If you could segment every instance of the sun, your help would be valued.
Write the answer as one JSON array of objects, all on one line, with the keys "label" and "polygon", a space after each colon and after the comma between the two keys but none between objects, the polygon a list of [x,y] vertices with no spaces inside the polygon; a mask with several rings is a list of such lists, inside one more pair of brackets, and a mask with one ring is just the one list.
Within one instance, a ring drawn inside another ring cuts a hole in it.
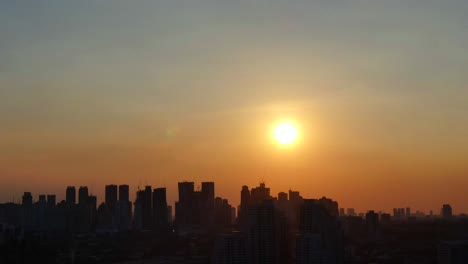
[{"label": "sun", "polygon": [[292,144],[296,141],[298,134],[296,127],[291,123],[289,122],[282,122],[275,126],[274,131],[274,137],[277,142],[282,145],[288,145]]}]

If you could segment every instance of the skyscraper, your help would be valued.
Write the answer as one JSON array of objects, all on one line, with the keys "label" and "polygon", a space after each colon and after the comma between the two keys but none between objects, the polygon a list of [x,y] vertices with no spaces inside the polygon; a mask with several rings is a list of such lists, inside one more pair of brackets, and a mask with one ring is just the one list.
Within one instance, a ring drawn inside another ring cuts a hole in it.
[{"label": "skyscraper", "polygon": [[342,238],[336,217],[331,215],[329,211],[319,202],[317,200],[307,199],[301,207],[300,214],[300,234],[296,239],[296,259],[298,264],[313,263],[332,263],[334,264],[343,263],[344,248],[342,242]]},{"label": "skyscraper", "polygon": [[370,238],[375,238],[378,236],[379,230],[379,215],[373,211],[372,210],[367,213],[366,214],[366,221],[368,234]]},{"label": "skyscraper", "polygon": [[241,202],[238,213],[238,220],[242,228],[246,227],[246,226],[248,219],[248,209],[250,202],[250,192],[248,186],[243,186],[241,192]]},{"label": "skyscraper", "polygon": [[278,199],[280,202],[284,202],[288,201],[288,194],[284,192],[280,192],[279,194],[278,192]]},{"label": "skyscraper", "polygon": [[248,263],[255,264],[263,263],[276,264],[280,264],[280,236],[281,230],[280,219],[278,211],[275,208],[272,200],[263,200],[260,205],[256,205],[249,208],[247,232],[247,254],[249,261]]},{"label": "skyscraper", "polygon": [[117,222],[116,225],[120,230],[126,230],[130,229],[131,225],[132,213],[132,205],[130,201],[129,200],[129,186],[127,185],[120,185],[119,188],[119,201],[117,202],[116,211]]},{"label": "skyscraper", "polygon": [[42,204],[46,204],[46,195],[39,195],[39,198],[38,203]]},{"label": "skyscraper", "polygon": [[129,186],[127,185],[119,185],[119,201],[129,201]]},{"label": "skyscraper", "polygon": [[31,207],[33,202],[33,198],[31,192],[24,192],[22,199],[22,205],[26,207]]},{"label": "skyscraper", "polygon": [[271,199],[270,192],[270,188],[267,188],[265,184],[265,183],[262,182],[258,187],[252,189],[250,193],[250,203],[254,205],[256,205],[263,204],[261,203],[265,200]]},{"label": "skyscraper", "polygon": [[147,230],[151,230],[153,226],[152,211],[152,190],[151,186],[145,186],[145,189],[143,193],[142,209],[143,217],[142,221],[143,225],[143,228]]},{"label": "skyscraper", "polygon": [[175,205],[175,219],[176,223],[179,227],[182,226],[192,224],[193,220],[193,216],[192,214],[193,208],[192,204],[195,202],[194,195],[194,182],[179,182],[178,185],[179,199]]},{"label": "skyscraper", "polygon": [[56,195],[47,195],[47,203],[49,207],[54,207],[56,204]]},{"label": "skyscraper", "polygon": [[178,184],[179,202],[184,203],[188,203],[191,201],[192,195],[194,191],[194,183],[192,182],[179,182]]},{"label": "skyscraper", "polygon": [[201,190],[202,194],[202,198],[206,204],[206,205],[208,208],[212,208],[214,206],[215,192],[215,183],[213,182],[202,182],[202,188]]},{"label": "skyscraper", "polygon": [[246,239],[243,234],[237,232],[229,234],[222,234],[217,236],[214,247],[212,261],[213,264],[247,264]]},{"label": "skyscraper", "polygon": [[81,186],[79,189],[79,196],[78,198],[80,207],[81,206],[86,205],[88,201],[88,195],[89,197],[88,191],[88,187],[84,186]]},{"label": "skyscraper", "polygon": [[452,218],[452,208],[450,204],[444,204],[441,210],[441,214],[443,218],[448,219]]},{"label": "skyscraper", "polygon": [[107,185],[105,188],[105,203],[107,207],[113,215],[115,208],[117,201],[117,186],[115,185]]},{"label": "skyscraper", "polygon": [[76,190],[74,186],[68,186],[66,190],[66,201],[68,205],[75,205],[76,203]]},{"label": "skyscraper", "polygon": [[153,190],[153,212],[154,226],[156,230],[162,230],[167,229],[168,225],[168,212],[166,196],[166,188],[158,188]]}]

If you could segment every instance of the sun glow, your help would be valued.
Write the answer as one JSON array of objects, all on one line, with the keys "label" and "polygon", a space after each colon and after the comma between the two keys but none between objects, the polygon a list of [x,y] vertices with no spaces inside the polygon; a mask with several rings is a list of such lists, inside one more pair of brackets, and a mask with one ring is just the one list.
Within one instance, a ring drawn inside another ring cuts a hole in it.
[{"label": "sun glow", "polygon": [[274,137],[277,142],[282,145],[288,145],[292,144],[296,141],[298,134],[296,127],[291,123],[289,122],[282,122],[275,126],[274,131]]}]

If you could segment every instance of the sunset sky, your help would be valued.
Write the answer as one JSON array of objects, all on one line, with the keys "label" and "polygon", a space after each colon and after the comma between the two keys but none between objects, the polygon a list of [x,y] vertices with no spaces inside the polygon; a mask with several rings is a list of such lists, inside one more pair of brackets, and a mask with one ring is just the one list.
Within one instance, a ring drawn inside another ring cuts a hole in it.
[{"label": "sunset sky", "polygon": [[[19,200],[24,191],[31,191],[35,195],[53,193],[64,199],[66,185],[87,185],[102,201],[105,184],[130,184],[133,200],[137,185],[167,186],[169,203],[176,201],[178,181],[216,181],[216,194],[229,199],[232,205],[238,205],[242,185],[257,186],[263,179],[275,195],[280,191],[299,190],[305,198],[331,197],[339,202],[341,207],[354,207],[361,212],[370,209],[389,211],[395,207],[405,207],[438,213],[443,203],[451,203],[455,213],[468,212],[468,2],[463,0],[341,0],[289,0],[253,0],[227,1],[215,0],[129,1],[125,0],[79,1],[0,1],[0,202]],[[297,125],[300,139],[292,146],[283,148],[271,140],[273,124],[286,119]]]}]

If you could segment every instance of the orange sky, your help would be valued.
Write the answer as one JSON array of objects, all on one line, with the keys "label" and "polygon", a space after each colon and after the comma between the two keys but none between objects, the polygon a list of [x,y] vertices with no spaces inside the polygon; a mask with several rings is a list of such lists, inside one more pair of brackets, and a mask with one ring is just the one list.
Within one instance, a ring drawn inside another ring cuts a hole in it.
[{"label": "orange sky", "polygon": [[[468,2],[452,0],[444,1],[291,1],[269,0],[247,1],[152,1],[137,3],[120,0],[113,0],[111,4],[75,2],[0,3],[0,60],[0,202],[19,200],[24,191],[31,191],[34,195],[56,193],[62,200],[67,185],[87,185],[102,201],[105,184],[130,184],[134,193],[138,185],[166,186],[169,190],[169,202],[175,202],[177,181],[215,181],[217,193],[237,205],[242,185],[256,186],[263,179],[276,195],[279,191],[298,190],[307,198],[326,196],[337,200],[342,207],[354,207],[360,211],[370,209],[390,211],[394,207],[411,207],[415,210],[438,212],[443,203],[450,203],[456,213],[468,211],[468,109],[467,98],[468,38],[466,34]],[[271,125],[280,120],[292,120],[299,126],[300,140],[293,148],[280,148],[271,142]]]}]

